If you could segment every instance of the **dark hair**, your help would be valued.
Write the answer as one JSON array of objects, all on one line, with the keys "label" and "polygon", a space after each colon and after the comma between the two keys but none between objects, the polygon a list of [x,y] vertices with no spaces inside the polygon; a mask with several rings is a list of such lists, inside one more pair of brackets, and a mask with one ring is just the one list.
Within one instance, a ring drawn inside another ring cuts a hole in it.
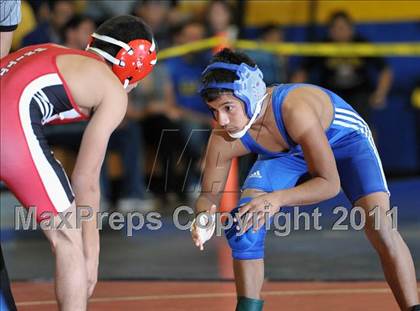
[{"label": "dark hair", "polygon": [[344,19],[349,25],[353,25],[353,21],[349,14],[347,12],[343,11],[337,11],[333,13],[329,16],[328,23],[327,22],[328,27],[332,27],[333,24],[339,19]]},{"label": "dark hair", "polygon": [[48,7],[51,12],[55,11],[56,8],[58,4],[63,3],[61,2],[66,2],[72,5],[73,7],[74,3],[72,0],[48,0],[47,3]]},{"label": "dark hair", "polygon": [[265,26],[261,27],[260,32],[260,37],[263,37],[268,34],[275,31],[277,32],[281,32],[283,31],[281,27],[282,26],[280,26],[276,24],[266,24]]},{"label": "dark hair", "polygon": [[[151,42],[153,38],[152,32],[148,25],[145,24],[141,18],[130,15],[121,15],[107,20],[98,27],[96,31],[97,34],[109,36],[115,39],[128,43],[133,40],[138,39],[145,39]],[[91,46],[102,50],[115,57],[122,47],[100,40],[95,39],[91,45]]]},{"label": "dark hair", "polygon": [[214,33],[214,29],[212,29],[212,25],[210,23],[210,16],[209,12],[213,9],[214,6],[219,4],[224,7],[225,11],[227,11],[227,12],[229,16],[229,24],[231,24],[235,22],[236,18],[235,10],[234,9],[228,1],[224,0],[213,0],[209,1],[205,11],[204,13],[205,15],[205,24],[209,36],[213,36],[217,34]]},{"label": "dark hair", "polygon": [[231,5],[228,1],[224,0],[211,0],[208,4],[206,11],[206,15],[212,9],[214,5],[218,5],[219,4],[223,6],[230,16],[230,22],[232,22],[233,16],[233,11],[234,11]]},{"label": "dark hair", "polygon": [[194,18],[189,18],[175,24],[170,28],[170,32],[173,38],[180,35],[186,29],[190,26],[195,26],[197,25],[201,27],[205,28],[204,24],[198,19]]},{"label": "dark hair", "polygon": [[87,16],[83,15],[74,15],[61,29],[60,33],[63,41],[66,41],[66,35],[68,30],[72,30],[76,29],[83,23],[87,21],[89,21],[93,23],[95,26],[95,23],[93,19]]},{"label": "dark hair", "polygon": [[[216,69],[206,73],[202,78],[203,90],[201,93],[203,99],[208,102],[215,100],[223,94],[232,91],[228,89],[217,89],[213,88],[205,89],[208,84],[214,82],[218,83],[225,82],[231,83],[240,78],[233,72],[228,70],[222,69]],[[257,64],[249,57],[245,54],[240,52],[234,52],[232,49],[225,48],[219,52],[212,57],[210,63],[221,62],[240,65],[242,63],[246,64],[253,67]]]}]

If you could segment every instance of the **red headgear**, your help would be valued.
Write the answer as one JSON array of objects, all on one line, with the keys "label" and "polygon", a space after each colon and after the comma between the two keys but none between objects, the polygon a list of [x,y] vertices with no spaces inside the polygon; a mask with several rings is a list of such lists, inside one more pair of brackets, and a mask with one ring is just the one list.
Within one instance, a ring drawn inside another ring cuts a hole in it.
[{"label": "red headgear", "polygon": [[156,47],[154,41],[151,42],[144,39],[136,39],[129,42],[128,44],[108,36],[93,33],[91,37],[122,47],[122,49],[117,53],[115,57],[104,51],[97,48],[88,46],[86,50],[91,50],[96,52],[112,63],[113,63],[112,69],[113,71],[126,88],[129,84],[134,84],[148,75],[152,70],[157,61],[156,54]]}]

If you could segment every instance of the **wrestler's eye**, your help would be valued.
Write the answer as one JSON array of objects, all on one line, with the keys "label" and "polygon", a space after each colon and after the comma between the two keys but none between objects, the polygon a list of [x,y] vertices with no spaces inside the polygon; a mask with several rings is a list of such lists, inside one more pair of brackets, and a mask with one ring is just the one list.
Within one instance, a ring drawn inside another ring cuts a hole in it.
[{"label": "wrestler's eye", "polygon": [[227,112],[231,112],[233,109],[233,107],[229,105],[225,106],[225,111]]}]

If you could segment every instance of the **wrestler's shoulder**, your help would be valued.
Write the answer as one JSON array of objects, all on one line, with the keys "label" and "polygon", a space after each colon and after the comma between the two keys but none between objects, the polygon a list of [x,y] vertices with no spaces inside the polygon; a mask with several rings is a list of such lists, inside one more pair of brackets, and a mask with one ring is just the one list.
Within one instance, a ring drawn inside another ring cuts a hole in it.
[{"label": "wrestler's shoulder", "polygon": [[66,80],[71,80],[78,84],[80,83],[86,86],[101,85],[108,86],[115,84],[119,86],[121,83],[106,63],[95,58],[80,54],[69,54],[67,55],[62,55],[58,61],[58,67]]}]

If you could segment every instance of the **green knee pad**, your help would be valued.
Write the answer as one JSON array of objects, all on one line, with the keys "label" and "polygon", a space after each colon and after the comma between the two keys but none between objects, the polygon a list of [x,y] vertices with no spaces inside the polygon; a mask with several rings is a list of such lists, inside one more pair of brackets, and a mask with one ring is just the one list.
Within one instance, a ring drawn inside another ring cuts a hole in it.
[{"label": "green knee pad", "polygon": [[238,297],[237,304],[235,311],[262,311],[264,302],[263,300],[254,299],[245,297]]}]

